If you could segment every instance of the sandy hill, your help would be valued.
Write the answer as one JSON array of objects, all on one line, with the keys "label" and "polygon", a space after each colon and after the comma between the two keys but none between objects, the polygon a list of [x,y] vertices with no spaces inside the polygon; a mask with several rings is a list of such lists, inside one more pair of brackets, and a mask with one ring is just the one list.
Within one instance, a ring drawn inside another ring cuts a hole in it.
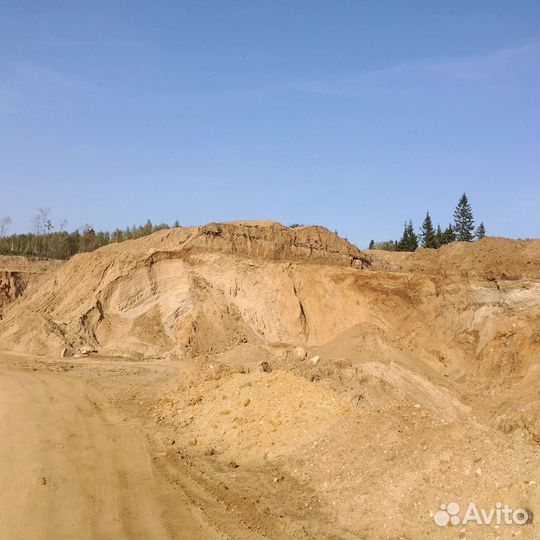
[{"label": "sandy hill", "polygon": [[[0,349],[49,355],[95,352],[144,358],[167,357],[180,360],[181,374],[157,406],[158,421],[174,429],[176,444],[214,478],[260,502],[262,510],[291,518],[291,536],[302,537],[307,530],[319,537],[398,537],[405,529],[414,537],[455,537],[453,530],[416,528],[410,517],[451,500],[498,501],[538,509],[537,448],[540,440],[538,410],[538,355],[540,351],[539,242],[492,238],[411,253],[364,252],[322,227],[288,228],[273,222],[235,222],[161,231],[137,240],[110,245],[49,270],[41,282],[5,308],[0,325]],[[493,532],[508,537],[517,532],[509,528]],[[495,537],[483,530],[471,531],[481,537]]]},{"label": "sandy hill", "polygon": [[[398,345],[411,351],[421,347],[425,362],[461,374],[472,368],[468,357],[488,357],[492,342],[500,340],[525,349],[535,346],[533,320],[538,288],[538,242],[489,238],[472,244],[456,243],[438,250],[420,250],[415,253],[364,252],[322,227],[288,228],[274,222],[235,222],[161,231],[140,239],[107,246],[92,253],[78,255],[51,271],[42,283],[6,310],[0,326],[1,348],[43,354],[59,354],[65,347],[117,354],[153,356],[168,353],[179,357],[224,352],[242,343],[312,347],[324,345],[354,327],[383,355]],[[490,362],[474,364],[478,369],[489,369]]]},{"label": "sandy hill", "polygon": [[7,313],[0,332],[4,348],[40,353],[58,353],[67,345],[75,348],[98,349],[102,352],[155,355],[168,350],[178,354],[225,350],[235,344],[247,341],[282,342],[318,341],[320,329],[309,331],[300,299],[300,277],[295,275],[297,265],[314,275],[337,267],[350,269],[369,266],[369,258],[354,246],[321,227],[302,227],[291,229],[272,222],[242,222],[162,231],[138,240],[109,245],[92,253],[77,255],[52,274],[39,290],[23,299]]}]

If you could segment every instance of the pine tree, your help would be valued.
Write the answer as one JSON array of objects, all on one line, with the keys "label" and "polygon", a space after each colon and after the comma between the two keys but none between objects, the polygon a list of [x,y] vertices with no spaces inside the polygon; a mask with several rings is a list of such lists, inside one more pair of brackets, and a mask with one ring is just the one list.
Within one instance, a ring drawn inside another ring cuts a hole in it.
[{"label": "pine tree", "polygon": [[443,233],[443,244],[449,244],[455,241],[456,239],[456,235],[453,227],[450,223]]},{"label": "pine tree", "polygon": [[423,248],[435,248],[437,247],[435,231],[433,227],[432,220],[428,211],[421,228],[420,236]]},{"label": "pine tree", "polygon": [[456,235],[456,239],[459,241],[465,241],[469,242],[473,240],[474,224],[474,220],[471,207],[468,201],[468,199],[465,193],[463,193],[454,212],[454,228]]},{"label": "pine tree", "polygon": [[485,237],[486,233],[485,227],[483,223],[482,221],[476,230],[475,235],[478,240],[479,240]]},{"label": "pine tree", "polygon": [[402,237],[397,246],[397,251],[415,251],[418,247],[418,238],[414,230],[412,220],[408,220],[410,221],[404,223],[404,229]]},{"label": "pine tree", "polygon": [[369,244],[369,250],[371,250],[375,248],[375,244],[374,240],[371,240]]}]

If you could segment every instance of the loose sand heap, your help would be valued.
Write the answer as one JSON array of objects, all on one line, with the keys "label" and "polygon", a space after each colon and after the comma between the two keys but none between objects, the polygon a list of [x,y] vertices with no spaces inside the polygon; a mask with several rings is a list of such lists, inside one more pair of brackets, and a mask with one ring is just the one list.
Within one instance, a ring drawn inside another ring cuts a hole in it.
[{"label": "loose sand heap", "polygon": [[[179,360],[180,374],[156,405],[157,421],[175,433],[175,448],[216,482],[256,502],[257,512],[274,514],[293,537],[446,538],[527,538],[537,535],[539,510],[538,487],[539,404],[538,385],[540,261],[540,242],[492,238],[411,253],[364,252],[321,227],[288,228],[273,222],[241,222],[162,231],[138,240],[109,245],[92,253],[78,255],[49,273],[43,282],[6,307],[0,325],[1,349],[52,355],[102,354]],[[531,521],[525,525],[437,527],[431,515],[451,501],[491,509],[498,502],[530,511]]]}]

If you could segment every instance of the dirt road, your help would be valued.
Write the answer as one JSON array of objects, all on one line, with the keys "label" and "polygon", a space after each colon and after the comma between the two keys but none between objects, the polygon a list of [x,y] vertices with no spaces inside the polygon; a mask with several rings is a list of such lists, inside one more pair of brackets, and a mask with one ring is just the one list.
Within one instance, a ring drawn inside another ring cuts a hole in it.
[{"label": "dirt road", "polygon": [[0,538],[209,538],[223,535],[201,519],[199,508],[194,508],[186,492],[186,486],[175,486],[156,473],[147,441],[136,420],[127,417],[104,398],[99,388],[85,377],[60,371],[0,364]]}]

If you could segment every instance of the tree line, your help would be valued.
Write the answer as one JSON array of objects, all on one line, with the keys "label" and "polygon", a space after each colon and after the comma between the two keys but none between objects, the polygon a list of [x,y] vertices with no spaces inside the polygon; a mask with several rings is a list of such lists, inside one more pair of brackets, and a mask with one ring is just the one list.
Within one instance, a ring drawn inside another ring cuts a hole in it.
[{"label": "tree line", "polygon": [[483,239],[487,233],[482,221],[475,229],[474,215],[467,196],[465,192],[460,198],[453,215],[454,221],[443,230],[439,224],[435,229],[429,211],[427,212],[418,234],[415,232],[412,220],[405,222],[401,239],[382,242],[371,241],[368,249],[380,249],[392,251],[414,251],[419,247],[437,249],[443,245],[458,241],[470,242],[476,239]]},{"label": "tree line", "polygon": [[[139,238],[159,230],[171,228],[167,223],[153,224],[149,219],[144,225],[128,227],[111,231],[96,231],[92,225],[88,224],[71,232],[67,232],[67,220],[60,220],[56,225],[51,218],[51,208],[39,208],[32,220],[32,232],[28,233],[7,235],[12,221],[9,216],[0,218],[0,255],[18,255],[62,259],[67,259],[78,253],[92,251],[110,243]],[[436,228],[428,211],[418,233],[416,233],[412,220],[405,221],[401,239],[378,242],[371,240],[368,249],[380,249],[394,251],[414,251],[420,246],[426,248],[437,248],[455,241],[471,241],[482,238],[487,234],[483,222],[475,229],[472,210],[465,192],[459,200],[453,215],[455,220],[444,229],[438,224]],[[181,227],[177,219],[171,227]],[[300,226],[295,224],[290,227]]]},{"label": "tree line", "polygon": [[[134,225],[123,229],[118,228],[113,231],[96,231],[92,225],[87,224],[71,232],[66,231],[67,220],[62,220],[55,224],[51,218],[51,208],[39,208],[32,221],[32,232],[8,235],[9,227],[12,223],[11,217],[7,216],[0,218],[0,255],[19,255],[60,259],[67,259],[78,253],[89,252],[113,242],[121,242],[125,240],[136,239],[160,230],[172,228],[166,223],[154,224],[148,219],[144,225],[138,226]],[[176,221],[171,227],[180,227],[180,222]]]}]

